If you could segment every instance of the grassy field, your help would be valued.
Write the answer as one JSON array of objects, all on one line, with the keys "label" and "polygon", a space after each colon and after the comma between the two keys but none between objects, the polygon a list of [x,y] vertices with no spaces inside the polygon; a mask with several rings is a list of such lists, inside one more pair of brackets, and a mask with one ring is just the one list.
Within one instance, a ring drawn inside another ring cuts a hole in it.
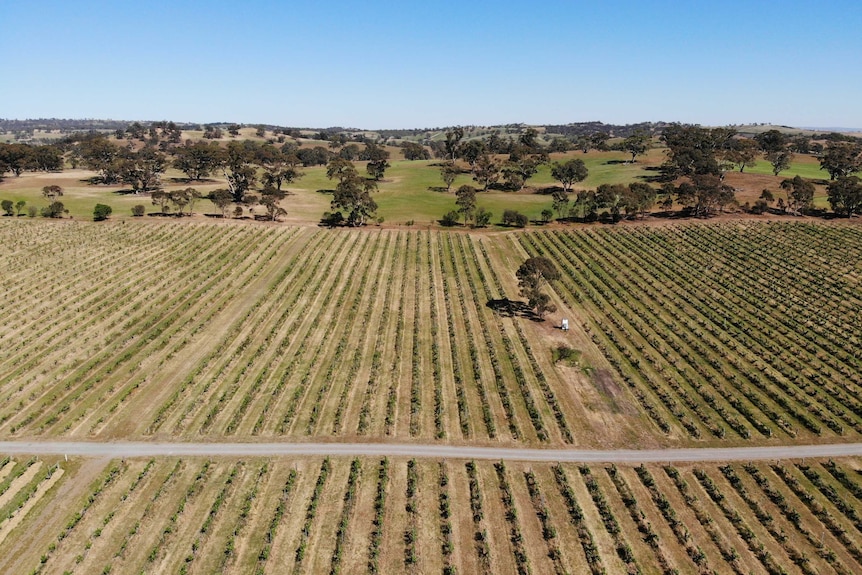
[{"label": "grassy field", "polygon": [[[456,209],[454,191],[463,184],[476,185],[467,170],[453,182],[450,193],[446,193],[439,175],[439,160],[409,161],[401,159],[399,148],[390,147],[392,165],[379,185],[375,200],[379,206],[378,214],[387,225],[402,225],[410,221],[422,226],[435,225],[446,212]],[[130,218],[133,205],[143,204],[149,214],[159,212],[148,196],[131,194],[121,186],[90,185],[87,180],[96,174],[86,170],[68,169],[61,173],[23,173],[20,177],[8,176],[0,185],[0,199],[23,200],[40,208],[47,204],[40,194],[45,185],[60,185],[64,191],[62,201],[74,219],[91,219],[95,203],[106,203],[114,208],[113,218]],[[628,163],[629,155],[619,152],[572,152],[552,155],[552,162],[572,157],[582,159],[588,167],[589,177],[574,189],[593,189],[602,184],[624,184],[656,176],[655,170],[664,160],[664,148],[653,148],[635,163]],[[763,160],[743,173],[727,172],[727,182],[736,188],[739,204],[754,203],[764,188],[770,188],[777,197],[785,195],[779,188],[781,181],[798,174],[818,182],[815,200],[816,207],[826,208],[825,173],[821,171],[816,157],[798,155],[790,168],[777,177],[771,175],[771,166]],[[478,194],[478,205],[493,212],[492,224],[498,223],[505,209],[519,210],[532,220],[539,221],[542,210],[551,208],[552,200],[542,189],[557,185],[550,174],[550,167],[544,164],[521,192],[490,191]],[[281,203],[289,213],[283,220],[289,223],[317,222],[323,213],[330,209],[332,181],[326,178],[324,167],[306,168],[304,177],[288,187],[292,195]],[[215,189],[227,186],[219,174],[203,182],[187,182],[181,172],[170,168],[162,179],[166,190],[192,186],[205,195]],[[205,199],[195,205],[195,214],[214,214],[218,211]],[[255,139],[252,128],[241,136]],[[364,174],[365,163],[357,162],[357,169]],[[304,147],[321,143],[304,139]],[[262,214],[264,210],[259,205],[253,213]]]},{"label": "grassy field", "polygon": [[[456,573],[829,573],[852,574],[862,569],[862,533],[857,509],[862,499],[858,460],[660,466],[566,465],[360,458],[207,460],[194,459],[29,461],[2,459],[0,484],[12,502],[0,501],[0,536],[5,552],[0,558],[3,573]],[[23,502],[28,514],[15,513],[15,501]]]}]

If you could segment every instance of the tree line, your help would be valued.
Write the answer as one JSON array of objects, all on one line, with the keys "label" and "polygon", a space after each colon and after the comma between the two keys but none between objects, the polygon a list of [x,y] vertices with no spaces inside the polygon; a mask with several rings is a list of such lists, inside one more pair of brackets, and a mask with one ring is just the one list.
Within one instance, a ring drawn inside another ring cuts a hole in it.
[{"label": "tree line", "polygon": [[[826,195],[834,212],[849,216],[862,211],[862,184],[856,175],[862,168],[862,144],[855,138],[838,134],[821,135],[826,145],[803,135],[789,136],[777,130],[768,130],[752,138],[742,137],[734,127],[714,128],[676,124],[663,125],[658,139],[666,148],[666,158],[654,180],[659,187],[640,182],[575,192],[572,186],[586,178],[586,166],[573,159],[550,163],[550,153],[573,150],[618,150],[629,154],[629,163],[648,152],[655,139],[651,132],[637,129],[624,138],[609,144],[609,134],[600,131],[553,138],[550,142],[535,129],[519,127],[511,139],[494,132],[486,138],[466,138],[464,127],[449,128],[440,140],[426,143],[401,141],[401,152],[407,160],[440,159],[439,172],[447,192],[466,165],[479,191],[498,190],[521,191],[542,165],[550,165],[551,173],[563,188],[553,192],[553,205],[542,215],[591,219],[604,209],[613,220],[645,214],[659,200],[666,209],[677,203],[693,216],[711,215],[735,204],[735,191],[723,181],[728,170],[744,171],[762,157],[771,164],[774,176],[787,169],[796,154],[817,154],[822,169],[830,175]],[[155,192],[158,205],[164,207],[172,204],[160,181],[169,166],[182,171],[191,183],[216,175],[223,177],[227,187],[209,196],[223,213],[259,203],[267,209],[267,218],[276,219],[284,213],[278,202],[288,193],[282,188],[303,176],[300,168],[366,161],[366,172],[373,182],[381,181],[390,165],[388,149],[362,134],[349,135],[334,128],[313,135],[329,145],[303,146],[285,137],[295,129],[274,129],[267,141],[232,140],[224,144],[206,140],[181,142],[181,126],[172,122],[156,122],[146,125],[134,122],[110,136],[100,133],[74,134],[50,145],[0,144],[0,177],[8,173],[18,176],[25,171],[58,171],[67,160],[73,167],[83,166],[98,172],[93,183],[124,184],[135,194]],[[797,214],[810,210],[813,197],[811,182],[797,177],[780,183],[788,198],[779,199],[778,208]],[[331,217],[341,212],[345,223],[366,222],[374,213],[368,202],[345,182],[339,182],[349,193],[338,196],[359,198],[352,203],[336,202]],[[774,193],[766,191],[750,210],[764,212],[774,200]],[[484,214],[476,221],[470,207],[459,206],[456,217],[480,225]],[[225,129],[237,135],[241,126],[228,124]],[[267,126],[256,127],[257,135],[267,137]],[[364,206],[353,213],[356,201]]]}]

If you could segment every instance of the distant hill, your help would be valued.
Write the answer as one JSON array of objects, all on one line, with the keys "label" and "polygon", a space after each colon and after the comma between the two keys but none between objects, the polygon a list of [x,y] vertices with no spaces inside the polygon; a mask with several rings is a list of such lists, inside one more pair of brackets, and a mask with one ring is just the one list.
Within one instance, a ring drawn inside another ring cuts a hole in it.
[{"label": "distant hill", "polygon": [[[580,136],[601,132],[613,137],[625,138],[637,132],[644,132],[657,135],[671,122],[646,122],[621,125],[604,123],[600,121],[591,121],[562,124],[531,125],[518,123],[490,126],[463,126],[466,140],[495,133],[504,137],[515,137],[529,127],[535,128],[548,140],[557,135],[574,139]],[[11,134],[7,141],[46,141],[74,132],[112,132],[125,129],[135,121],[127,120],[95,119],[63,119],[51,118],[18,120],[0,118],[0,133]],[[295,132],[307,135],[344,133],[349,134],[362,134],[367,138],[376,139],[429,141],[442,139],[449,127],[376,130],[340,127],[312,128],[283,127],[271,124],[235,124],[241,127],[250,128],[262,127],[269,131],[287,133]],[[789,134],[802,134],[815,137],[828,133],[839,133],[862,137],[862,129],[838,127],[797,127],[756,123],[750,124],[731,125],[741,134],[750,137],[773,129]],[[185,131],[203,130],[203,126],[213,126],[225,129],[233,123],[220,121],[205,123],[177,122],[176,126]],[[154,121],[137,121],[148,127]]]}]

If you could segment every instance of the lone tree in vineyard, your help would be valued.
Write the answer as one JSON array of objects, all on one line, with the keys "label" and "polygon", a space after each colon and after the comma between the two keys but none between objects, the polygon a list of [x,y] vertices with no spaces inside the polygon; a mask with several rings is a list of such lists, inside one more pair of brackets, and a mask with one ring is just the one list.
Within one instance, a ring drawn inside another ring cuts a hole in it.
[{"label": "lone tree in vineyard", "polygon": [[516,273],[522,295],[528,299],[528,304],[534,311],[539,318],[543,318],[546,313],[552,313],[556,310],[556,306],[550,302],[550,297],[541,291],[546,283],[560,278],[560,273],[551,261],[542,257],[530,257],[519,268]]}]

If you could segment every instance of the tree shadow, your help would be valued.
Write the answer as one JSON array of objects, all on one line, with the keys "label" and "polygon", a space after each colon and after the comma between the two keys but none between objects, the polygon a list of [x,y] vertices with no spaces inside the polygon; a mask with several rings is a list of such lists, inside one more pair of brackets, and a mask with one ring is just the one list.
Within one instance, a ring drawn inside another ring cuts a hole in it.
[{"label": "tree shadow", "polygon": [[516,192],[522,189],[504,182],[498,182],[489,184],[488,189],[491,190],[503,192]]},{"label": "tree shadow", "polygon": [[442,186],[430,186],[426,189],[433,192],[444,193],[448,193],[449,191],[446,187]]},{"label": "tree shadow", "polygon": [[556,192],[560,192],[564,191],[564,187],[553,185],[547,186],[539,188],[535,188],[534,194],[539,195],[550,195]]},{"label": "tree shadow", "polygon": [[172,177],[168,179],[174,183],[183,183],[187,184],[196,183],[201,185],[210,184],[214,184],[220,181],[215,179],[209,178],[204,178],[196,180],[189,178],[176,177]]},{"label": "tree shadow", "polygon": [[315,191],[318,193],[325,194],[334,194],[336,190],[332,189],[319,189]]},{"label": "tree shadow", "polygon": [[506,297],[501,299],[492,299],[487,302],[486,306],[496,313],[504,317],[522,317],[532,319],[536,317],[534,313],[526,302],[511,300]]}]

